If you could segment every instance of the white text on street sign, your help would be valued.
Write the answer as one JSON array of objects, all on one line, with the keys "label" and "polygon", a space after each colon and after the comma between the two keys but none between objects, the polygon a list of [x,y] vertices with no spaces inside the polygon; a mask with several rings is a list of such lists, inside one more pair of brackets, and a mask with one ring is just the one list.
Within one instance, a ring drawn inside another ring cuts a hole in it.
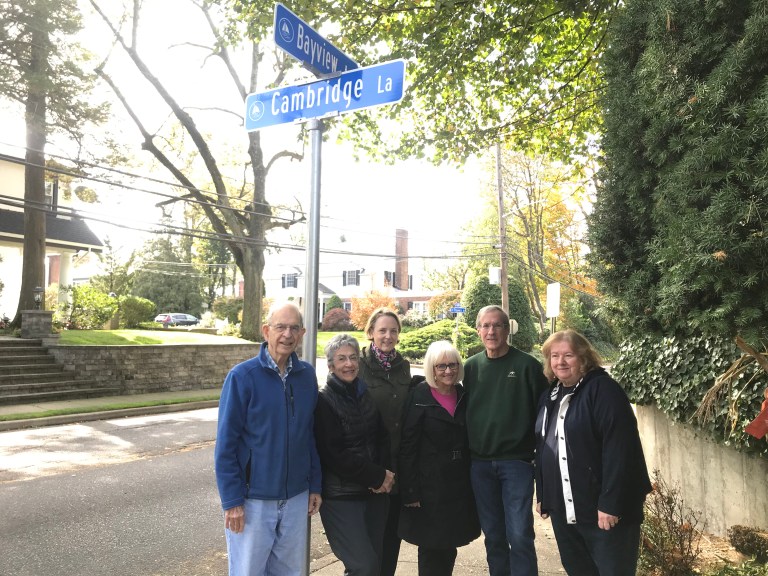
[{"label": "white text on street sign", "polygon": [[381,64],[349,71],[334,78],[318,80],[310,83],[285,87],[248,95],[246,99],[246,114],[245,127],[247,131],[254,131],[263,128],[284,123],[301,122],[311,119],[346,113],[365,108],[386,104],[394,103],[402,99],[405,69],[405,60],[394,60]]},{"label": "white text on street sign", "polygon": [[299,17],[281,3],[276,3],[274,18],[274,40],[277,46],[300,61],[317,75],[326,76],[358,68],[358,64],[343,52],[334,46]]}]

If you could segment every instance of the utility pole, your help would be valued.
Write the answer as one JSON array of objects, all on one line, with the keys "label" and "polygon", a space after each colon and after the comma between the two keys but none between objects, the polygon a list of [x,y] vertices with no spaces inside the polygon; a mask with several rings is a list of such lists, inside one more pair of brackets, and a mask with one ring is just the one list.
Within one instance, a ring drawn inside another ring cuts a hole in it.
[{"label": "utility pole", "polygon": [[499,142],[496,145],[496,151],[498,202],[499,226],[500,248],[500,267],[501,304],[502,308],[508,316],[509,314],[508,277],[507,270],[506,233],[506,226],[502,180],[501,151],[501,146]]}]

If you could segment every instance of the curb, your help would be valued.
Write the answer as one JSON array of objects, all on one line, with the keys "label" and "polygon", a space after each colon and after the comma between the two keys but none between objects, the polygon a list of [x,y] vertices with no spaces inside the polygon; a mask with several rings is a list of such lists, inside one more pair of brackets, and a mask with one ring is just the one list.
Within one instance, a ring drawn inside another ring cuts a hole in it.
[{"label": "curb", "polygon": [[127,417],[168,413],[217,407],[219,403],[218,399],[205,401],[183,402],[173,404],[169,404],[82,413],[16,420],[0,421],[0,432],[24,429],[68,424],[91,421],[104,420]]}]

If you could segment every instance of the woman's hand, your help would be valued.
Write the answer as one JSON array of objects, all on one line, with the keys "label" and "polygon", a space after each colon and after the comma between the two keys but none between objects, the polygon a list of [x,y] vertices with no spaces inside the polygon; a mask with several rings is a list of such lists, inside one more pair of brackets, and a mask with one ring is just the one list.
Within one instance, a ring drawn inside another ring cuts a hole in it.
[{"label": "woman's hand", "polygon": [[620,519],[618,516],[611,515],[598,510],[598,528],[605,530],[610,530],[615,527],[618,523]]},{"label": "woman's hand", "polygon": [[375,493],[389,493],[392,489],[394,482],[395,475],[393,471],[386,470],[385,478],[380,487],[375,489],[370,489]]},{"label": "woman's hand", "polygon": [[541,508],[541,502],[537,502],[536,506],[536,510],[539,515],[544,519],[550,518],[548,513],[542,513]]}]

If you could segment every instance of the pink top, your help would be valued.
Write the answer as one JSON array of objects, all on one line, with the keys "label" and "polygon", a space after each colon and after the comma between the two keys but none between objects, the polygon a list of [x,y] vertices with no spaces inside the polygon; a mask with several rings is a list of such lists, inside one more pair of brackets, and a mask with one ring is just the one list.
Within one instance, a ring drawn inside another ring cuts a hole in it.
[{"label": "pink top", "polygon": [[454,417],[457,404],[457,393],[455,388],[452,389],[450,394],[446,395],[439,393],[437,389],[431,387],[431,392],[436,401],[447,411]]}]

